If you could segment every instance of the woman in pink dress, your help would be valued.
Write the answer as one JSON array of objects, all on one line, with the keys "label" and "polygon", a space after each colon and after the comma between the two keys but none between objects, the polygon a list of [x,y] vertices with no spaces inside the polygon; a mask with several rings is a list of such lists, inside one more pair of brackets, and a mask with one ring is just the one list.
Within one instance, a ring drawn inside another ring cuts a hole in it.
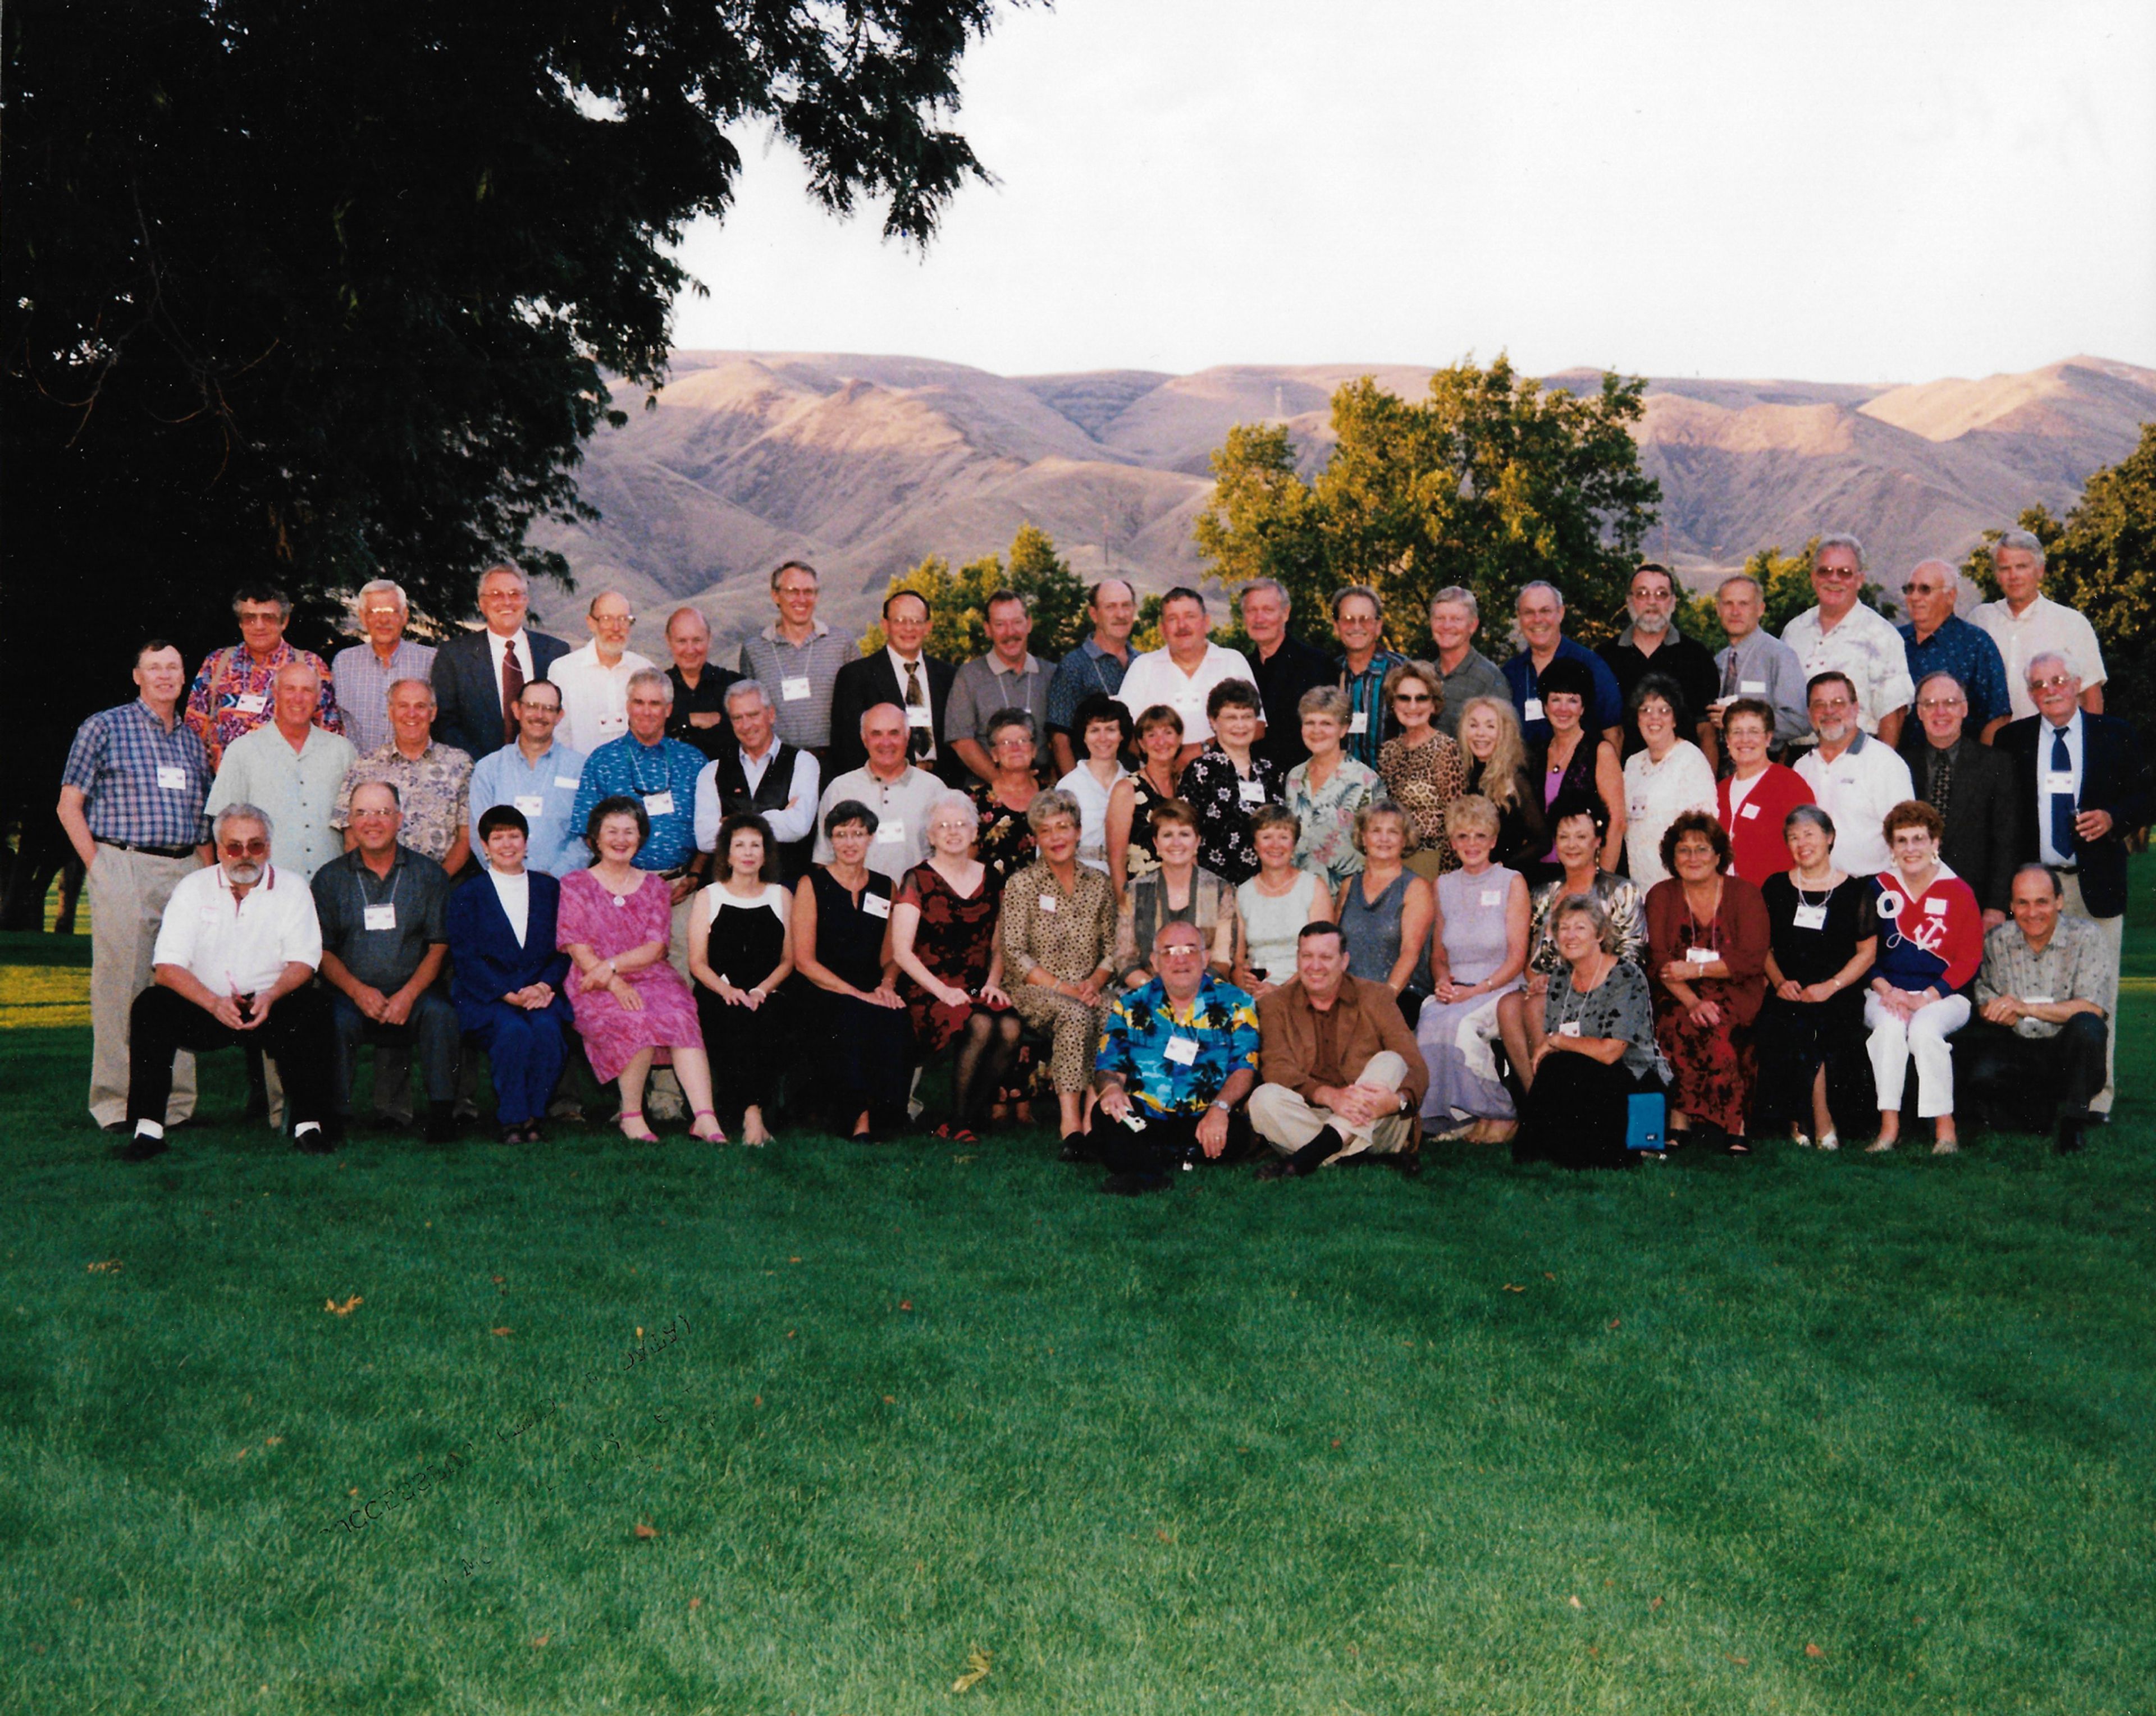
[{"label": "woman in pink dress", "polygon": [[693,1109],[691,1135],[704,1142],[724,1141],[712,1109],[710,1072],[693,996],[687,985],[666,961],[671,922],[670,889],[663,877],[635,868],[633,860],[649,834],[644,806],[633,797],[616,795],[593,807],[585,835],[596,856],[593,867],[562,878],[556,944],[572,961],[564,987],[593,1071],[602,1081],[619,1080],[622,1104],[620,1129],[633,1141],[656,1142],[641,1110],[642,1093],[656,1048],[670,1049],[674,1068]]}]

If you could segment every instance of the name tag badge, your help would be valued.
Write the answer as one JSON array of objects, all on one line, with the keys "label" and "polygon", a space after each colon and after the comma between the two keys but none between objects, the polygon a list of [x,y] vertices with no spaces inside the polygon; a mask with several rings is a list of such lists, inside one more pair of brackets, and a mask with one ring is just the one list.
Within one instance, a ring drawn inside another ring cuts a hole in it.
[{"label": "name tag badge", "polygon": [[1644,821],[1647,808],[1646,800],[1635,799],[1628,802],[1628,819],[1635,825]]},{"label": "name tag badge", "polygon": [[807,700],[812,696],[810,680],[805,676],[781,678],[782,700],[788,702]]},{"label": "name tag badge", "polygon": [[267,706],[267,699],[265,694],[253,693],[239,695],[234,706],[239,713],[257,715],[264,713]]},{"label": "name tag badge", "polygon": [[1195,1040],[1179,1037],[1171,1037],[1164,1049],[1165,1058],[1170,1063],[1180,1065],[1194,1064],[1200,1045]]},{"label": "name tag badge", "polygon": [[1948,902],[1942,899],[1927,899],[1923,904],[1927,915],[1942,916],[1946,914],[1948,908]]},{"label": "name tag badge", "polygon": [[392,902],[377,904],[366,904],[363,909],[363,921],[365,929],[370,931],[393,930],[397,926],[395,904]]},{"label": "name tag badge", "polygon": [[1578,1037],[1582,1035],[1580,1022],[1568,1020],[1560,1023],[1558,1028],[1558,1034],[1563,1037]]},{"label": "name tag badge", "polygon": [[1522,715],[1523,721],[1531,722],[1544,720],[1543,700],[1537,697],[1529,697],[1525,702]]},{"label": "name tag badge", "polygon": [[1743,805],[1739,813],[1741,819],[1756,819],[1759,813],[1758,804],[1748,802]]},{"label": "name tag badge", "polygon": [[1245,780],[1239,783],[1239,796],[1240,802],[1246,807],[1253,807],[1263,804],[1265,801],[1265,791],[1263,783],[1257,780]]},{"label": "name tag badge", "polygon": [[1823,903],[1819,904],[1799,904],[1794,911],[1793,919],[1794,926],[1797,929],[1816,931],[1825,930],[1828,907]]},{"label": "name tag badge", "polygon": [[1042,894],[1038,898],[1039,909],[1045,913],[1055,914],[1060,908],[1057,896],[1050,894]]},{"label": "name tag badge", "polygon": [[1503,903],[1503,889],[1482,889],[1480,894],[1481,904],[1485,908],[1497,906]]},{"label": "name tag badge", "polygon": [[1368,732],[1368,715],[1366,711],[1357,711],[1353,714],[1348,728],[1349,736],[1362,735]]},{"label": "name tag badge", "polygon": [[643,802],[647,815],[652,817],[667,816],[675,813],[674,796],[670,790],[644,795]]},{"label": "name tag badge", "polygon": [[932,726],[932,708],[928,704],[906,706],[906,720],[909,728],[930,730]]},{"label": "name tag badge", "polygon": [[880,822],[874,839],[874,844],[880,846],[894,846],[902,843],[905,838],[905,824],[901,818],[891,818]]},{"label": "name tag badge", "polygon": [[514,797],[514,807],[528,819],[539,817],[543,814],[543,797],[540,795],[518,795]]},{"label": "name tag badge", "polygon": [[553,778],[556,788],[574,791],[578,788],[580,783],[579,778],[573,776],[557,776]]},{"label": "name tag badge", "polygon": [[165,765],[157,766],[157,784],[160,789],[170,791],[185,791],[188,785],[187,772],[182,766]]},{"label": "name tag badge", "polygon": [[863,896],[863,908],[870,916],[888,919],[891,910],[891,901],[885,897],[868,893]]},{"label": "name tag badge", "polygon": [[1747,696],[1764,696],[1768,689],[1766,682],[1759,680],[1741,680],[1740,684],[1740,694]]},{"label": "name tag badge", "polygon": [[2048,796],[2073,796],[2076,791],[2074,778],[2070,771],[2046,771],[2044,774],[2044,791]]},{"label": "name tag badge", "polygon": [[1721,958],[1717,950],[1693,946],[1686,950],[1686,957],[1688,963],[1701,966],[1717,962]]}]

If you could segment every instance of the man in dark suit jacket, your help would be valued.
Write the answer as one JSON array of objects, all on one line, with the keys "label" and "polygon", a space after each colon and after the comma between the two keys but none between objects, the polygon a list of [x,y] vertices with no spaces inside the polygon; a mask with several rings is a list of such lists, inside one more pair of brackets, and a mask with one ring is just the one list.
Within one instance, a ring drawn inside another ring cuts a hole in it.
[{"label": "man in dark suit jacket", "polygon": [[520,683],[547,679],[551,665],[569,652],[570,646],[561,639],[524,627],[529,607],[527,578],[519,568],[504,564],[488,568],[479,581],[479,607],[486,623],[483,629],[456,637],[436,652],[430,674],[438,706],[433,732],[435,740],[466,751],[475,761],[500,749],[516,737],[516,723],[504,686],[504,653],[514,651]]},{"label": "man in dark suit jacket", "polygon": [[2012,877],[2017,864],[2019,808],[2013,766],[2005,755],[1981,744],[1964,729],[1969,709],[1966,691],[1951,674],[1938,672],[1926,675],[1916,691],[1917,721],[1905,725],[1900,748],[1918,798],[1939,811],[1946,824],[1940,856],[1975,894],[1987,930],[2005,922],[2011,906]]},{"label": "man in dark suit jacket", "polygon": [[[2080,705],[2082,680],[2062,656],[2045,651],[2027,663],[2028,688],[2039,713],[2001,728],[1994,743],[2015,767],[2020,861],[2049,865],[2061,876],[2067,912],[2094,921],[2109,950],[2109,992],[2092,998],[2115,1020],[2117,986],[2128,889],[2128,838],[2149,822],[2153,804],[2143,750],[2135,728],[2119,718],[2084,711]],[[2107,1115],[2113,1092],[2109,1076],[2091,1112]]]},{"label": "man in dark suit jacket", "polygon": [[[923,648],[930,627],[930,609],[926,599],[912,591],[900,591],[886,598],[882,617],[887,646],[875,653],[844,664],[834,679],[831,713],[831,754],[824,773],[828,779],[865,766],[868,754],[860,737],[860,719],[870,708],[888,703],[909,711],[909,757],[952,785],[962,785],[971,776],[944,743],[947,703],[957,669],[952,664],[927,656]],[[927,701],[910,704],[907,692],[910,681]]]}]

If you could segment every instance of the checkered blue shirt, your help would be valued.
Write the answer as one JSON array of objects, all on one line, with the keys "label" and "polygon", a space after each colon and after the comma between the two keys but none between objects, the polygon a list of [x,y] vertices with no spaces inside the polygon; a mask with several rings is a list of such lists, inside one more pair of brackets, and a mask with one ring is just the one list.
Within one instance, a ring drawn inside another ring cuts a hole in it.
[{"label": "checkered blue shirt", "polygon": [[86,819],[94,838],[102,841],[169,847],[199,845],[209,838],[203,810],[213,778],[206,750],[198,735],[177,718],[170,733],[141,699],[93,714],[80,726],[69,753],[62,782],[85,793]]}]

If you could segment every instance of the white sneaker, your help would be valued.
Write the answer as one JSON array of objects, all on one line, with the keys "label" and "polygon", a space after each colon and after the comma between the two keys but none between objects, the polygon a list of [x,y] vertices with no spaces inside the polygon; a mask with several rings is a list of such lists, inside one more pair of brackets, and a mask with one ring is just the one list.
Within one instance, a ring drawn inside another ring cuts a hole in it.
[{"label": "white sneaker", "polygon": [[1817,1141],[1816,1148],[1821,1151],[1830,1152],[1838,1151],[1840,1146],[1838,1136],[1835,1133],[1830,1132],[1822,1135]]}]

